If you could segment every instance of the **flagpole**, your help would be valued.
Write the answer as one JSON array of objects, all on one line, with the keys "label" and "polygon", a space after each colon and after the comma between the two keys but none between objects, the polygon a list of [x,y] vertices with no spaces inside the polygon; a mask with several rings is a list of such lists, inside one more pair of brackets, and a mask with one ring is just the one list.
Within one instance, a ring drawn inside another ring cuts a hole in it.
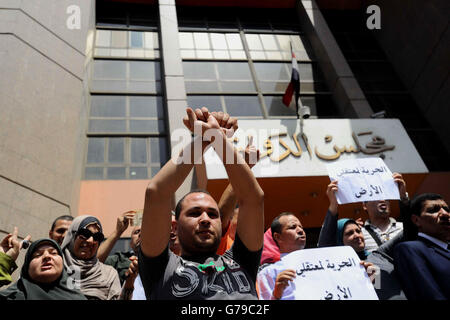
[{"label": "flagpole", "polygon": [[[300,95],[299,93],[297,97],[297,93],[296,91],[294,95],[295,97],[296,111],[297,119],[300,119],[299,114],[299,103],[298,101],[300,97]],[[290,41],[289,40],[290,48],[291,56],[293,53],[292,42]],[[298,68],[298,72],[300,75],[300,68]],[[293,56],[292,58],[294,58]],[[296,57],[295,58],[296,60]]]}]

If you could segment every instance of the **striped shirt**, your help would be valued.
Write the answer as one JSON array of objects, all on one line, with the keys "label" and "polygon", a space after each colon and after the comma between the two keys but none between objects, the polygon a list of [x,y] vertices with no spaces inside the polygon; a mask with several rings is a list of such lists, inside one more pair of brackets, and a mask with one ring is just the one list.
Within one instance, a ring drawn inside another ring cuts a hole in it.
[{"label": "striped shirt", "polygon": [[364,224],[364,228],[362,230],[364,236],[365,244],[365,248],[368,252],[372,252],[378,248],[378,244],[375,240],[367,230],[367,229],[371,228],[381,241],[383,243],[395,237],[402,229],[403,231],[403,226],[402,222],[397,222],[394,218],[390,217],[390,223],[386,230],[382,231],[377,227],[371,224],[370,220],[366,220]]}]

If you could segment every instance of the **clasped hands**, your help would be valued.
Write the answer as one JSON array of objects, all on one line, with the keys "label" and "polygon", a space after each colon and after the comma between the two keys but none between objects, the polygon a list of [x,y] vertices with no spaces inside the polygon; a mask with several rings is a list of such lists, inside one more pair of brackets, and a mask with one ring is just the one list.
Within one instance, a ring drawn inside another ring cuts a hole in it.
[{"label": "clasped hands", "polygon": [[231,137],[238,128],[237,122],[237,118],[231,117],[227,113],[221,112],[210,112],[205,106],[200,109],[198,108],[194,110],[191,108],[186,108],[187,115],[183,119],[184,124],[192,133],[201,135],[206,138],[208,130],[220,130],[227,138]]}]

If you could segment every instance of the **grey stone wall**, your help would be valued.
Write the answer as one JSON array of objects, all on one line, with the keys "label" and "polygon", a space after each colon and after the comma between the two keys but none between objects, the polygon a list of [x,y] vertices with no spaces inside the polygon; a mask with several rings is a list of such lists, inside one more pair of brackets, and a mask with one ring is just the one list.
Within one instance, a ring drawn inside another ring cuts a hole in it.
[{"label": "grey stone wall", "polygon": [[[30,233],[36,239],[48,236],[48,230],[55,217],[65,214],[76,214],[81,173],[85,147],[85,134],[87,117],[85,85],[82,81],[85,77],[86,53],[90,51],[86,41],[94,26],[94,1],[84,0],[36,0],[30,1],[8,0],[0,0],[0,191],[0,233],[11,232],[14,226],[18,226],[20,238]],[[66,8],[76,4],[80,9],[80,29],[70,29],[66,26],[69,15]]]}]

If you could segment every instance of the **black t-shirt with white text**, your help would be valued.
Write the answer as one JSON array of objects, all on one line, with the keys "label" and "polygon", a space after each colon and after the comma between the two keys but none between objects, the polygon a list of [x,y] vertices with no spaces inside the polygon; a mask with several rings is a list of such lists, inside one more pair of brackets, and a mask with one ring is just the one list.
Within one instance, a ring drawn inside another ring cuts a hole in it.
[{"label": "black t-shirt with white text", "polygon": [[255,285],[262,249],[254,252],[248,250],[237,235],[231,248],[222,255],[218,255],[203,257],[196,257],[195,261],[183,259],[170,251],[168,247],[159,256],[152,258],[147,257],[139,250],[139,272],[147,299],[154,300],[168,300],[177,299],[200,300],[258,300]]}]

